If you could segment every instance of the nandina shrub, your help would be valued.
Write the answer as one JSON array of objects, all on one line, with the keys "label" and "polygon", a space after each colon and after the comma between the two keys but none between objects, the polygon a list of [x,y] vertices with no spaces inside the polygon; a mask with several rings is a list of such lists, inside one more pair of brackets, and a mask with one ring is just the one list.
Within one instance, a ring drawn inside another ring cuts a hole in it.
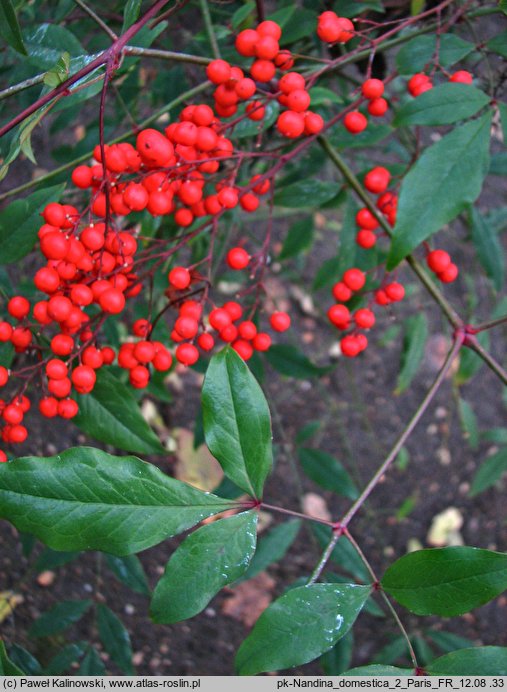
[{"label": "nandina shrub", "polygon": [[[458,616],[494,599],[507,587],[507,554],[466,545],[416,550],[375,571],[351,523],[404,450],[406,442],[461,356],[457,384],[471,378],[481,361],[505,384],[507,375],[483,338],[505,322],[505,304],[496,297],[504,285],[503,247],[504,208],[480,210],[477,202],[487,176],[505,173],[505,154],[500,150],[507,119],[499,57],[505,55],[505,32],[485,38],[469,28],[472,21],[488,32],[484,17],[502,17],[502,6],[441,1],[416,14],[383,14],[389,4],[337,2],[332,10],[307,2],[301,10],[291,3],[275,11],[263,2],[229,5],[225,10],[204,3],[168,9],[162,0],[147,8],[128,2],[121,16],[104,25],[100,7],[79,3],[86,20],[72,8],[55,9],[50,22],[39,27],[42,4],[16,14],[10,2],[4,3],[5,62],[11,83],[0,93],[4,106],[2,175],[7,187],[0,219],[3,302],[0,329],[1,434],[0,515],[56,552],[103,551],[118,578],[151,597],[150,616],[157,623],[175,623],[200,613],[221,588],[252,577],[289,550],[303,520],[313,525],[324,550],[320,561],[263,612],[235,656],[237,673],[253,674],[299,666],[319,657],[326,673],[343,673],[350,665],[350,631],[362,609],[393,616],[409,659],[402,668],[376,664],[352,670],[358,674],[506,674],[507,650],[499,646],[469,648],[440,640],[441,657],[422,655],[391,601],[418,615]],[[304,429],[297,445],[302,470],[315,484],[347,501],[341,513],[329,518],[264,502],[273,460],[270,410],[260,384],[264,361],[285,377],[322,377],[352,358],[359,365],[378,328],[396,318],[404,326],[403,353],[396,393],[407,391],[422,361],[430,314],[437,311],[448,327],[449,349],[434,380],[380,465],[362,489],[335,457],[303,444],[313,433]],[[139,410],[138,396],[164,393],[164,376],[176,367],[206,371],[202,393],[202,426],[207,445],[228,479],[210,493],[163,473],[155,464],[86,447],[72,448],[50,458],[19,457],[17,444],[29,451],[29,411],[36,405],[42,417],[69,419],[95,440],[134,454],[162,456],[166,450]],[[319,262],[312,287],[341,359],[317,366],[287,339],[294,319],[269,291],[271,272],[301,266],[304,253]],[[32,636],[49,636],[77,622],[93,607],[99,636],[114,663],[127,674],[133,672],[128,637],[116,615],[103,602],[88,600],[61,602],[33,623]],[[490,314],[470,320],[447,285],[461,280],[453,223],[468,225],[473,251],[473,276],[485,275],[492,291]],[[58,673],[80,659],[80,673],[103,674],[104,666],[92,643],[76,645],[43,669],[27,651],[11,644],[8,655],[0,649],[0,673]],[[40,125],[52,140],[74,128],[76,147],[61,144],[51,154],[64,164],[9,188],[10,177],[44,153],[30,140]],[[177,547],[151,595],[135,553],[199,525]],[[322,261],[313,242],[313,215],[336,225],[335,212],[344,206],[337,242]],[[495,484],[506,468],[504,447],[478,469],[470,491],[473,496]],[[273,528],[256,554],[258,514],[262,509],[298,517]],[[277,212],[293,212],[299,215],[280,244],[274,236]],[[470,439],[478,436],[473,407],[460,398],[459,409]],[[175,24],[201,27],[180,52]],[[149,60],[188,64],[189,84],[174,65],[168,74]],[[31,280],[16,286],[14,266],[22,260]],[[410,304],[410,317],[403,305],[420,286],[429,301]],[[354,565],[347,576],[329,569],[329,560]],[[220,285],[236,285],[231,298]]]}]

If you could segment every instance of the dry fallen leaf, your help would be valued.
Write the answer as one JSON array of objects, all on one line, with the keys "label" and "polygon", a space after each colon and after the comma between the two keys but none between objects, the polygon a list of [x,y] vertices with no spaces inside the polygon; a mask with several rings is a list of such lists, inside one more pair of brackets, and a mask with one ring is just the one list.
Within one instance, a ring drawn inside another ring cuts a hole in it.
[{"label": "dry fallen leaf", "polygon": [[233,594],[226,599],[222,605],[222,612],[236,620],[241,622],[246,626],[251,628],[263,611],[268,607],[272,600],[272,593],[276,582],[265,572],[263,572],[249,580],[241,583],[233,589],[226,589]]},{"label": "dry fallen leaf", "polygon": [[326,501],[318,494],[310,492],[305,494],[302,499],[302,507],[304,513],[316,518],[328,521],[331,521],[331,515],[327,507]]},{"label": "dry fallen leaf", "polygon": [[218,462],[211,454],[205,445],[201,445],[196,449],[194,449],[194,435],[192,431],[182,428],[177,428],[172,431],[172,435],[177,442],[175,473],[176,478],[204,491],[211,491],[219,485],[223,477],[223,472]]},{"label": "dry fallen leaf", "polygon": [[6,591],[0,592],[0,623],[2,623],[5,619],[11,615],[14,610],[19,604],[23,603],[24,599],[21,595],[9,590],[10,591]]},{"label": "dry fallen leaf", "polygon": [[428,544],[436,547],[455,546],[464,545],[464,541],[460,533],[460,530],[463,524],[463,517],[460,511],[454,507],[449,507],[434,517],[426,539]]}]

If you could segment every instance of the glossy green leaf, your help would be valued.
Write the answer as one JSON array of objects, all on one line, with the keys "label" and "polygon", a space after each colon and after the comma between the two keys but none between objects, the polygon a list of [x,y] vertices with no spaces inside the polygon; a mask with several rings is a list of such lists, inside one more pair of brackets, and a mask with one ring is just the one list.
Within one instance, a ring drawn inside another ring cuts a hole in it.
[{"label": "glossy green leaf", "polygon": [[271,423],[268,405],[260,386],[248,367],[233,349],[226,348],[212,357],[207,370],[202,390],[203,418],[206,442],[211,452],[218,460],[227,476],[243,490],[257,497],[261,496],[264,482],[272,466]]},{"label": "glossy green leaf", "polygon": [[[396,59],[396,64],[399,74],[410,75],[424,70],[426,66],[436,54],[437,42],[436,34],[417,37],[406,43],[398,52]],[[444,67],[448,67],[461,60],[475,50],[475,45],[453,34],[440,34],[439,39],[439,49],[438,54],[439,64]]]},{"label": "glossy green leaf", "polygon": [[0,466],[0,516],[12,522],[19,530],[32,533],[55,550],[101,550],[120,555],[141,551],[191,527],[203,519],[230,507],[230,502],[203,492],[165,475],[157,468],[134,457],[115,457],[97,449],[82,447],[67,450],[59,455],[47,458],[30,457],[18,459]]},{"label": "glossy green leaf", "polygon": [[123,12],[123,24],[121,33],[123,34],[129,27],[137,21],[140,13],[142,0],[127,0]]},{"label": "glossy green leaf", "polygon": [[[356,579],[365,583],[370,580],[370,576],[358,554],[348,539],[342,535],[335,546],[330,557],[331,561],[338,566],[340,570],[351,575]],[[320,546],[324,548],[327,546],[332,535],[330,527],[320,524],[312,522],[311,528]]]},{"label": "glossy green leaf", "polygon": [[461,615],[493,599],[507,588],[507,554],[470,547],[450,547],[421,550],[410,553],[399,559],[388,568],[381,582],[383,588],[401,604],[416,614],[450,616]]},{"label": "glossy green leaf", "polygon": [[503,248],[495,229],[488,224],[482,214],[474,207],[470,207],[469,216],[472,239],[479,259],[488,277],[490,278],[495,290],[500,291],[503,285],[505,276],[505,262]]},{"label": "glossy green leaf", "polygon": [[489,40],[486,44],[487,49],[507,59],[507,31],[502,31],[504,32],[498,34]]},{"label": "glossy green leaf", "polygon": [[480,118],[457,128],[426,149],[405,177],[401,187],[396,224],[390,253],[388,258],[387,269],[391,270],[418,245],[458,215],[468,203],[472,203],[480,193],[483,181],[488,169],[491,115],[488,113]]},{"label": "glossy green leaf", "polygon": [[397,113],[394,121],[397,126],[420,125],[441,125],[454,123],[474,115],[489,103],[490,97],[482,91],[469,84],[451,83],[445,83],[435,87],[406,103]]},{"label": "glossy green leaf", "polygon": [[45,548],[42,553],[38,557],[33,568],[35,572],[39,573],[48,570],[53,570],[78,558],[81,553],[74,551],[54,551],[49,548]]},{"label": "glossy green leaf", "polygon": [[289,185],[280,188],[275,194],[274,201],[276,205],[289,208],[317,208],[334,197],[340,190],[338,183],[322,181],[314,178],[304,178]]},{"label": "glossy green leaf", "polygon": [[134,591],[141,594],[146,595],[150,595],[150,590],[145,572],[139,558],[134,555],[130,555],[121,557],[107,554],[106,559],[107,565],[118,579],[127,586]]},{"label": "glossy green leaf", "polygon": [[332,648],[340,638],[346,634],[355,621],[371,591],[371,587],[352,584],[327,584],[317,583],[292,589],[275,601],[262,613],[250,634],[242,644],[236,656],[236,669],[239,675],[254,675],[263,672],[280,670],[309,662]]},{"label": "glossy green leaf", "polygon": [[294,346],[282,344],[274,344],[265,355],[267,360],[274,369],[281,374],[298,379],[304,379],[321,376],[331,371],[336,366],[318,366],[313,363],[300,351]]},{"label": "glossy green leaf", "polygon": [[14,7],[11,0],[0,0],[0,33],[6,42],[16,51],[24,55],[27,55],[27,51],[23,41],[23,37],[21,31]]},{"label": "glossy green leaf", "polygon": [[14,644],[9,647],[9,657],[12,663],[18,667],[22,671],[26,674],[33,676],[41,673],[42,669],[40,664],[34,656],[26,649],[16,644]]},{"label": "glossy green leaf", "polygon": [[298,255],[306,250],[312,245],[314,233],[313,221],[311,217],[304,217],[291,225],[285,238],[282,248],[278,257],[279,260],[284,260]]},{"label": "glossy green leaf", "polygon": [[475,475],[468,496],[473,497],[479,494],[488,488],[494,486],[496,482],[500,479],[507,470],[507,446],[499,450],[485,459],[480,466]]},{"label": "glossy green leaf", "polygon": [[99,636],[105,650],[124,673],[128,675],[135,675],[135,670],[132,664],[132,649],[129,634],[121,621],[115,613],[106,606],[102,604],[98,604],[97,609],[97,623]]},{"label": "glossy green leaf", "polygon": [[240,29],[243,22],[248,18],[251,13],[255,11],[255,2],[249,0],[246,2],[233,13],[231,20],[231,25],[235,32]]},{"label": "glossy green leaf", "polygon": [[76,675],[81,676],[101,676],[106,675],[106,669],[102,660],[98,652],[93,646],[89,646],[88,650],[83,658],[79,668],[76,672]]},{"label": "glossy green leaf", "polygon": [[5,264],[16,262],[26,256],[33,248],[37,238],[37,234],[42,222],[40,214],[44,207],[50,202],[58,202],[65,187],[63,184],[43,189],[33,193],[25,199],[17,200],[13,202],[0,211],[0,263]]},{"label": "glossy green leaf", "polygon": [[189,535],[172,555],[166,567],[165,572],[155,589],[151,605],[151,615],[154,622],[170,624],[190,618],[202,611],[221,588],[242,576],[246,570],[255,550],[258,513],[249,511],[205,525]]},{"label": "glossy green leaf", "polygon": [[44,613],[33,623],[28,632],[29,636],[34,637],[44,637],[53,635],[66,629],[71,625],[80,620],[93,603],[90,599],[84,600],[71,600],[59,602],[48,611]]},{"label": "glossy green leaf", "polygon": [[67,671],[73,664],[79,660],[85,651],[86,645],[81,642],[70,644],[64,647],[54,656],[43,670],[41,675],[60,675]]},{"label": "glossy green leaf", "polygon": [[297,519],[293,519],[282,523],[276,526],[261,537],[259,541],[255,552],[247,570],[242,577],[239,578],[236,583],[250,579],[261,572],[265,570],[272,564],[282,560],[298,535],[301,525],[301,520]]},{"label": "glossy green leaf", "polygon": [[352,134],[342,127],[338,128],[331,134],[330,139],[333,145],[340,150],[344,150],[365,148],[369,148],[381,142],[394,132],[392,125],[370,123],[368,127],[362,132],[358,134]]},{"label": "glossy green leaf", "polygon": [[31,32],[26,34],[25,39],[25,43],[29,56],[29,61],[40,71],[51,70],[60,58],[63,52],[69,53],[71,57],[81,56],[85,55],[85,51],[76,37],[70,30],[62,26],[50,23],[43,23]]},{"label": "glossy green leaf", "polygon": [[431,675],[479,676],[492,676],[507,675],[507,648],[496,646],[482,646],[462,649],[445,655],[434,660],[427,667],[427,672]]},{"label": "glossy green leaf", "polygon": [[321,450],[302,447],[298,449],[298,454],[301,465],[306,475],[324,489],[333,491],[339,495],[347,498],[353,500],[358,497],[358,491],[356,486],[352,479],[341,463],[332,456]]},{"label": "glossy green leaf", "polygon": [[0,675],[5,676],[20,676],[24,675],[24,672],[10,660],[7,654],[4,643],[2,639],[0,639]]},{"label": "glossy green leaf", "polygon": [[401,358],[401,368],[398,377],[395,393],[400,394],[408,388],[418,371],[424,356],[425,348],[428,337],[428,323],[426,315],[422,312],[406,319],[405,328],[403,339],[403,348]]},{"label": "glossy green leaf", "polygon": [[410,676],[414,675],[413,670],[399,668],[388,665],[372,664],[372,665],[357,667],[349,670],[342,674],[342,676],[370,676],[374,677],[381,676]]},{"label": "glossy green leaf", "polygon": [[44,77],[44,84],[52,88],[55,88],[65,81],[69,77],[71,61],[70,54],[65,51],[56,62],[55,66],[46,73]]},{"label": "glossy green leaf", "polygon": [[322,655],[319,662],[323,670],[326,675],[339,675],[348,669],[351,663],[354,644],[354,640],[352,630],[348,630],[350,631],[336,643],[334,647]]},{"label": "glossy green leaf", "polygon": [[145,454],[156,453],[165,455],[166,451],[140,412],[139,406],[131,390],[107,370],[103,369],[97,372],[96,385],[90,394],[76,396],[79,406],[79,413],[73,420],[78,427],[93,438],[127,451]]}]

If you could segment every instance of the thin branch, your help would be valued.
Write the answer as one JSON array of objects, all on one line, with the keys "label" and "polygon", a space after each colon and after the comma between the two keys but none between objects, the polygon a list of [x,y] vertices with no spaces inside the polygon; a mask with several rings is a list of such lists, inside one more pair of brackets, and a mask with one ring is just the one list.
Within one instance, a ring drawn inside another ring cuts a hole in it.
[{"label": "thin branch", "polygon": [[113,41],[117,40],[118,36],[94,11],[82,0],[74,0],[74,2],[84,10],[95,22]]},{"label": "thin branch", "polygon": [[497,319],[482,323],[467,328],[467,333],[474,334],[484,331],[488,330],[495,327],[503,324],[507,324],[507,315],[505,315]]},{"label": "thin branch", "polygon": [[204,65],[208,65],[213,59],[209,58],[178,52],[164,50],[145,48],[134,46],[125,46],[123,53],[127,55],[156,58],[172,61]]},{"label": "thin branch", "polygon": [[207,0],[199,0],[201,11],[203,18],[207,34],[211,47],[213,54],[216,59],[220,59],[221,57],[220,51],[215,32],[214,30]]},{"label": "thin branch", "polygon": [[360,495],[340,521],[339,525],[345,529],[352,519],[362,506],[388,469],[398,455],[400,450],[403,446],[422,417],[441,385],[460,349],[463,344],[466,335],[462,329],[456,332],[453,344],[440,371],[421,403],[389,453]]},{"label": "thin branch", "polygon": [[307,583],[309,585],[314,583],[318,580],[322,573],[339,539],[343,534],[341,530],[334,530],[332,536],[323,552],[323,553],[320,559],[312,573]]},{"label": "thin branch", "polygon": [[38,84],[42,83],[44,79],[46,73],[42,73],[6,88],[0,92],[0,100],[7,98],[13,95]]},{"label": "thin branch", "polygon": [[261,508],[300,518],[308,521],[312,521],[330,526],[334,526],[333,522],[292,510],[277,506],[268,504],[264,502],[261,502],[260,505]]},{"label": "thin branch", "polygon": [[496,360],[480,343],[474,335],[467,334],[464,343],[464,345],[476,352],[490,369],[497,375],[504,385],[507,385],[507,372]]}]

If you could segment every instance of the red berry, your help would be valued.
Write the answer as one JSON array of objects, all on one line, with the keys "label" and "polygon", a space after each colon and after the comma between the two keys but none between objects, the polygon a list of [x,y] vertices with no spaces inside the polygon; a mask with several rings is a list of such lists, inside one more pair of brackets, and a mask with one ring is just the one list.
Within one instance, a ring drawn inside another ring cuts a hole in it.
[{"label": "red berry", "polygon": [[270,347],[272,342],[271,338],[269,334],[263,332],[259,332],[252,341],[252,344],[255,350],[263,352],[268,351]]},{"label": "red berry", "polygon": [[9,376],[8,370],[3,366],[0,366],[0,387],[3,387],[8,382]]},{"label": "red berry", "polygon": [[242,317],[243,313],[243,309],[239,303],[235,301],[228,301],[223,305],[223,309],[228,313],[232,321],[235,321]]},{"label": "red berry", "polygon": [[213,349],[215,341],[212,335],[206,332],[204,332],[198,337],[197,342],[200,348],[205,351],[209,351]]},{"label": "red berry", "polygon": [[387,296],[391,301],[396,302],[400,301],[404,298],[405,292],[403,285],[397,282],[393,282],[385,286],[384,291]]},{"label": "red berry", "polygon": [[57,404],[57,412],[59,416],[65,419],[70,419],[76,416],[79,410],[78,405],[76,401],[70,398],[60,400]]},{"label": "red berry", "polygon": [[240,337],[245,340],[252,340],[256,336],[257,332],[257,327],[252,321],[246,320],[239,325],[238,330]]},{"label": "red berry", "polygon": [[359,291],[364,287],[366,279],[365,274],[360,270],[356,268],[351,268],[344,272],[342,279],[346,286],[352,291]]},{"label": "red berry", "polygon": [[459,271],[457,265],[451,262],[443,271],[438,273],[437,276],[442,283],[451,283],[457,278]]},{"label": "red berry", "polygon": [[230,324],[232,320],[230,314],[226,309],[220,308],[215,308],[210,312],[209,317],[209,322],[211,326],[219,332],[223,330],[226,326]]},{"label": "red berry", "polygon": [[60,276],[58,271],[50,267],[43,267],[37,271],[34,277],[34,284],[38,290],[48,294],[54,293],[58,288],[60,284]]},{"label": "red berry", "polygon": [[245,57],[255,57],[255,46],[260,37],[256,30],[247,29],[240,32],[236,38],[235,43],[236,52]]},{"label": "red berry", "polygon": [[387,101],[382,98],[371,100],[367,107],[368,113],[374,117],[382,117],[387,111],[389,107]]},{"label": "red berry", "polygon": [[20,406],[18,406],[15,404],[9,404],[3,409],[2,416],[5,422],[12,425],[16,425],[20,423],[23,419],[24,413]]},{"label": "red berry", "polygon": [[287,95],[296,90],[305,90],[305,78],[300,74],[296,72],[288,72],[280,78],[278,83],[278,87],[282,92],[283,94]]},{"label": "red berry", "polygon": [[328,318],[332,324],[341,329],[345,329],[348,328],[350,319],[350,311],[345,305],[337,304],[330,307],[327,313]]},{"label": "red berry", "polygon": [[281,37],[282,33],[282,30],[280,26],[277,22],[270,20],[265,20],[260,23],[257,27],[257,33],[261,36],[270,36],[278,41]]},{"label": "red berry", "polygon": [[247,251],[240,247],[235,247],[230,250],[227,254],[226,261],[230,268],[235,270],[239,270],[243,269],[248,266],[250,260],[250,256]]},{"label": "red berry", "polygon": [[68,368],[66,364],[62,361],[58,359],[51,359],[46,365],[45,370],[47,377],[56,380],[60,380],[66,378],[68,373]]},{"label": "red berry", "polygon": [[130,384],[135,388],[140,389],[146,387],[149,381],[150,377],[149,370],[145,366],[141,365],[137,365],[130,370],[129,377]]},{"label": "red berry", "polygon": [[299,137],[304,132],[305,126],[305,119],[301,114],[291,110],[287,110],[280,114],[277,120],[277,128],[281,134],[291,139]]},{"label": "red berry", "polygon": [[39,405],[39,411],[44,417],[51,418],[55,417],[58,413],[58,402],[56,398],[52,397],[45,397],[40,400]]},{"label": "red berry", "polygon": [[12,335],[13,329],[11,325],[5,321],[0,321],[0,342],[5,342],[10,341]]},{"label": "red berry", "polygon": [[379,166],[370,170],[364,177],[364,185],[367,190],[375,194],[379,194],[385,192],[389,184],[391,177],[390,171],[383,167]]},{"label": "red berry", "polygon": [[332,290],[333,297],[339,302],[347,302],[352,296],[352,291],[343,281],[335,283]]},{"label": "red berry", "polygon": [[152,364],[155,370],[163,372],[169,370],[172,364],[172,357],[169,351],[165,347],[160,349],[156,353],[154,358]]},{"label": "red berry", "polygon": [[115,288],[108,288],[100,294],[99,300],[99,304],[103,311],[110,314],[119,314],[124,309],[126,301],[123,293],[119,290]]},{"label": "red berry", "polygon": [[354,318],[356,325],[360,328],[366,329],[370,329],[375,323],[375,315],[369,308],[363,308],[356,311]]},{"label": "red berry", "polygon": [[197,348],[191,344],[185,343],[179,345],[176,349],[175,355],[177,360],[184,365],[190,366],[196,363],[199,358],[199,352]]},{"label": "red berry", "polygon": [[249,360],[252,356],[254,352],[253,346],[247,341],[242,339],[238,339],[232,343],[232,348],[239,354],[241,358],[245,361]]},{"label": "red berry", "polygon": [[270,325],[275,331],[282,332],[286,331],[290,327],[291,319],[287,312],[279,311],[272,314],[270,318]]},{"label": "red berry", "polygon": [[64,322],[70,316],[73,306],[71,301],[66,296],[55,295],[48,300],[47,311],[49,317],[57,322]]},{"label": "red berry", "polygon": [[73,170],[71,177],[73,183],[78,187],[84,189],[90,187],[92,184],[92,172],[90,167],[86,165],[80,165]]},{"label": "red berry", "polygon": [[207,66],[206,71],[208,79],[213,83],[218,85],[226,82],[230,78],[231,72],[231,67],[229,63],[223,60],[219,59],[214,60]]},{"label": "red berry", "polygon": [[374,215],[368,208],[364,207],[357,212],[355,219],[358,227],[363,228],[369,230],[375,230],[379,226],[379,222]]},{"label": "red berry", "polygon": [[341,339],[340,344],[342,354],[347,357],[352,358],[358,355],[360,351],[360,345],[354,335],[347,335]]},{"label": "red berry", "polygon": [[170,284],[179,290],[183,290],[189,286],[191,281],[191,276],[189,270],[184,267],[175,267],[169,272],[168,279]]},{"label": "red berry", "polygon": [[370,230],[364,229],[360,229],[356,236],[356,243],[361,247],[365,249],[370,249],[376,245],[377,238],[374,232]]},{"label": "red berry", "polygon": [[83,350],[81,358],[83,364],[88,366],[96,370],[102,367],[104,363],[102,352],[101,350],[94,346],[89,346]]},{"label": "red berry", "polygon": [[79,365],[72,371],[71,379],[74,386],[79,393],[88,393],[92,391],[96,381],[96,375],[94,369],[86,365]]},{"label": "red berry", "polygon": [[470,72],[463,70],[459,70],[450,77],[449,81],[455,83],[472,84],[473,80],[473,76]]},{"label": "red berry", "polygon": [[115,352],[113,348],[109,347],[102,347],[101,352],[102,357],[104,365],[109,365],[113,363],[115,358]]},{"label": "red berry", "polygon": [[451,263],[451,258],[449,254],[445,251],[440,249],[436,249],[428,253],[426,260],[428,266],[433,272],[438,274],[445,271]]},{"label": "red berry", "polygon": [[375,99],[379,98],[383,95],[384,91],[384,83],[378,79],[372,78],[365,81],[362,86],[361,90],[363,95],[368,99]]},{"label": "red berry", "polygon": [[25,318],[29,314],[30,308],[30,303],[25,297],[21,296],[15,296],[9,300],[7,305],[7,309],[10,315],[16,319],[21,320]]},{"label": "red berry", "polygon": [[367,118],[363,114],[358,111],[351,111],[344,116],[343,122],[346,129],[352,134],[357,134],[365,130],[368,123]]},{"label": "red berry", "polygon": [[[175,331],[184,339],[191,339],[197,334],[199,327],[197,320],[191,317],[185,316],[183,315],[178,318],[175,323],[174,326]],[[136,351],[133,352],[136,354]]]},{"label": "red berry", "polygon": [[45,221],[52,226],[61,227],[65,221],[66,216],[64,207],[60,204],[56,203],[51,203],[47,205],[42,213],[42,215]]}]

